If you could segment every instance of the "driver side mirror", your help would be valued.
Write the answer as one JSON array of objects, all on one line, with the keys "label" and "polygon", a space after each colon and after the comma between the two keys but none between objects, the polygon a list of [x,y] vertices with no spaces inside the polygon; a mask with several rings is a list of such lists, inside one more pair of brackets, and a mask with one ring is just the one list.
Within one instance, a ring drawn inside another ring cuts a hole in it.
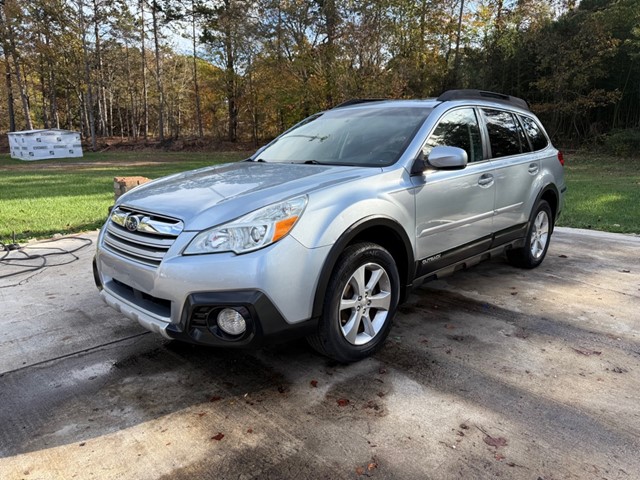
[{"label": "driver side mirror", "polygon": [[421,152],[420,155],[414,164],[411,174],[420,174],[429,166],[439,169],[452,170],[465,168],[468,161],[468,156],[466,151],[458,147],[442,146],[436,146],[431,151],[426,160]]}]

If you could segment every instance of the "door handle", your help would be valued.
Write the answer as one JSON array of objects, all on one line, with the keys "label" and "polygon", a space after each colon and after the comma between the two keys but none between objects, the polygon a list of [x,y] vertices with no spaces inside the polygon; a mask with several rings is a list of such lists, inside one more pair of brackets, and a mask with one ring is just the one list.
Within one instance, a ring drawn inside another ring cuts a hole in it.
[{"label": "door handle", "polygon": [[489,174],[484,174],[479,178],[478,182],[479,186],[484,187],[488,187],[492,185],[494,180],[494,179],[493,175]]},{"label": "door handle", "polygon": [[531,163],[528,168],[528,172],[533,175],[537,174],[539,170],[539,166],[537,164]]}]

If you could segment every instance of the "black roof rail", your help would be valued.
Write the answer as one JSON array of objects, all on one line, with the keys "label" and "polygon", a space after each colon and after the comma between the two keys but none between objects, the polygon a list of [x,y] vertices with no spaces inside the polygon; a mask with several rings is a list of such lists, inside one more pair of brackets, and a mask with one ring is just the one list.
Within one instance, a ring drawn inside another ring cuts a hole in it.
[{"label": "black roof rail", "polygon": [[337,105],[332,108],[334,109],[354,105],[371,102],[384,101],[389,99],[386,98],[358,98],[354,99],[351,99]]},{"label": "black roof rail", "polygon": [[461,89],[457,90],[449,90],[441,94],[437,99],[439,101],[445,101],[465,99],[475,99],[492,101],[512,105],[526,110],[530,110],[529,104],[526,100],[516,97],[504,94],[487,91],[474,89]]}]

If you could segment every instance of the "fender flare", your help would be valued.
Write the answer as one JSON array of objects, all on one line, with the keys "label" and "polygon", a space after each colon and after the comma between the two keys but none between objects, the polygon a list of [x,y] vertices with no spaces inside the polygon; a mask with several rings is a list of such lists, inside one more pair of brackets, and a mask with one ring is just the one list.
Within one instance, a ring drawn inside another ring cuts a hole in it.
[{"label": "fender flare", "polygon": [[[553,183],[548,184],[540,190],[533,205],[533,209],[538,204],[541,199],[547,192],[551,191],[555,197],[556,201],[556,207],[554,212],[554,216],[551,228],[552,233],[560,212],[560,203],[561,199],[557,188]],[[531,224],[531,219],[529,219],[528,223]]]},{"label": "fender flare", "polygon": [[406,257],[406,265],[399,265],[401,273],[405,269],[406,275],[400,277],[401,289],[400,296],[401,300],[415,277],[415,262],[413,248],[408,236],[406,232],[398,222],[389,217],[376,215],[372,215],[363,218],[353,224],[339,237],[330,250],[320,273],[313,302],[312,317],[317,318],[321,315],[328,284],[339,257],[345,249],[351,242],[355,238],[361,233],[370,228],[381,227],[392,230],[399,238]]}]

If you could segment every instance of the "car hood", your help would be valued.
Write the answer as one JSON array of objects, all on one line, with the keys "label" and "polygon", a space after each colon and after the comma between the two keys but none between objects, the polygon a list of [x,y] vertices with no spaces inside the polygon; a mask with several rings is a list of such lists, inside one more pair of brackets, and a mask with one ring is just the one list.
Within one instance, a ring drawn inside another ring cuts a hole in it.
[{"label": "car hood", "polygon": [[382,170],[380,168],[250,162],[238,162],[199,169],[162,178],[138,187],[121,197],[119,204],[139,210],[164,215],[183,220],[186,230],[201,230],[230,220],[263,206],[298,195],[378,173]]}]

